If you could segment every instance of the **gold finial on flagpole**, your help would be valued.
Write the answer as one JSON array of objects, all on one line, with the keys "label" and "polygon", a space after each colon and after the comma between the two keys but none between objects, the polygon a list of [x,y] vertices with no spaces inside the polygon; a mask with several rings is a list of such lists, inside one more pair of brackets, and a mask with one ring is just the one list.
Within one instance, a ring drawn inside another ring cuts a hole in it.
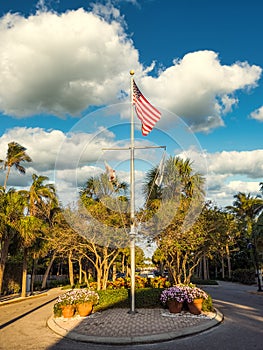
[{"label": "gold finial on flagpole", "polygon": [[134,70],[130,70],[130,75],[134,75],[135,74]]}]

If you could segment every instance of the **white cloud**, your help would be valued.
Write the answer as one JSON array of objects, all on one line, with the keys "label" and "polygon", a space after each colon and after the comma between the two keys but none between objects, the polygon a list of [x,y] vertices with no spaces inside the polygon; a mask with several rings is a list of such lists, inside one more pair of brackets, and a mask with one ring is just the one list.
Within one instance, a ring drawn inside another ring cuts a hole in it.
[{"label": "white cloud", "polygon": [[[259,80],[262,70],[259,66],[254,65],[250,65],[246,62],[239,62],[235,63],[230,66],[221,64],[217,53],[205,50],[186,54],[181,60],[175,60],[174,65],[160,72],[159,77],[155,78],[150,76],[146,77],[142,80],[142,86],[146,92],[151,92],[152,100],[160,106],[167,109],[184,118],[193,129],[197,131],[206,131],[224,125],[222,117],[225,113],[229,112],[238,102],[237,98],[233,96],[237,90],[254,88]],[[162,119],[159,125],[163,125],[171,121]]]},{"label": "white cloud", "polygon": [[49,12],[39,12],[35,15],[25,18],[17,14],[8,14],[0,19],[0,40],[1,44],[0,57],[0,108],[5,114],[19,117],[42,113],[47,113],[57,115],[76,115],[91,105],[101,105],[116,102],[118,91],[129,89],[129,71],[132,67],[141,74],[143,68],[138,61],[138,51],[134,48],[131,40],[127,37],[121,24],[115,20],[108,22],[93,13],[80,9],[60,14]]},{"label": "white cloud", "polygon": [[249,193],[253,195],[257,195],[259,192],[259,182],[253,181],[255,182],[249,182],[234,180],[236,181],[230,181],[228,185],[227,186],[232,192],[236,193],[240,192]]},{"label": "white cloud", "polygon": [[[250,65],[246,62],[237,62],[231,65],[222,65],[216,52],[206,50],[188,53],[181,59],[175,59],[173,65],[160,72],[158,77],[146,76],[155,64],[145,67],[139,62],[139,53],[132,41],[125,33],[126,24],[119,11],[108,2],[106,6],[95,4],[91,13],[81,9],[60,14],[46,11],[45,2],[39,1],[39,12],[26,18],[17,14],[8,14],[0,19],[0,39],[1,43],[0,58],[0,110],[5,114],[20,117],[46,113],[58,116],[79,115],[91,105],[101,106],[117,102],[120,97],[127,95],[129,88],[129,70],[134,69],[136,73],[136,80],[143,93],[153,104],[183,117],[193,130],[207,131],[224,125],[223,116],[238,105],[238,99],[234,96],[237,90],[255,88],[260,77],[262,69],[255,65]],[[174,114],[165,115],[158,124],[162,129],[170,125]]]},{"label": "white cloud", "polygon": [[[118,151],[101,154],[101,148],[116,147],[115,134],[109,131],[93,133],[79,132],[65,134],[58,130],[46,131],[40,128],[13,128],[0,137],[0,159],[5,159],[8,142],[15,141],[27,148],[27,152],[32,159],[33,163],[23,163],[26,169],[26,175],[20,175],[16,170],[12,169],[8,183],[10,187],[26,187],[30,185],[32,173],[44,175],[49,177],[50,182],[55,182],[60,198],[66,201],[74,201],[77,197],[79,189],[90,176],[94,176],[105,171],[103,159],[108,161],[116,170],[120,180],[129,183],[129,153]],[[207,198],[223,206],[232,204],[234,194],[241,192],[247,192],[253,195],[259,194],[259,184],[262,180],[263,168],[263,150],[222,152],[210,153],[198,149],[190,148],[176,154],[184,159],[188,157],[191,161],[193,169],[203,174],[206,180]],[[137,163],[136,176],[136,206],[142,206],[141,184],[144,182],[145,170],[157,165],[160,154],[138,150],[136,154]],[[0,184],[4,182],[5,171],[0,171]]]},{"label": "white cloud", "polygon": [[233,175],[237,174],[241,175],[245,175],[250,178],[262,178],[263,170],[263,150],[253,150],[251,151],[240,151],[242,152],[234,151],[228,152],[224,151],[213,154],[208,154],[207,158],[208,164],[208,173],[224,174]]},{"label": "white cloud", "polygon": [[208,171],[207,178],[208,189],[207,198],[224,207],[225,206],[232,205],[234,200],[233,196],[239,192],[249,193],[253,196],[256,196],[260,194],[259,189],[260,189],[259,184],[262,180],[263,168],[263,150],[253,150],[255,151],[239,152],[234,151],[230,152],[223,152],[212,154],[207,154]]},{"label": "white cloud", "polygon": [[263,106],[259,108],[254,111],[250,114],[250,118],[257,120],[261,122],[263,122]]},{"label": "white cloud", "polygon": [[[109,161],[112,167],[116,169],[120,181],[125,181],[129,184],[129,163],[130,155],[129,151],[116,151],[102,152],[103,148],[119,147],[115,140],[115,136],[113,132],[99,128],[95,133],[79,132],[73,132],[66,134],[58,130],[53,130],[47,131],[40,128],[21,128],[17,127],[8,131],[0,137],[0,159],[5,159],[9,142],[13,141],[17,142],[26,148],[26,152],[32,159],[32,163],[21,163],[26,169],[26,174],[22,175],[12,168],[8,183],[8,187],[20,187],[25,188],[31,184],[32,173],[44,175],[49,177],[49,181],[55,183],[58,193],[60,199],[67,202],[76,200],[79,190],[84,184],[90,176],[95,176],[105,171],[104,159]],[[136,155],[137,161],[142,160],[148,164],[148,167],[155,165],[156,155],[152,152],[143,153],[143,150],[137,150]],[[143,202],[141,194],[141,186],[145,172],[138,170],[135,172],[136,180],[136,189],[138,201],[137,206],[141,206]],[[5,171],[0,171],[0,184],[4,183]]]},{"label": "white cloud", "polygon": [[215,153],[209,153],[205,151],[201,152],[195,149],[191,148],[180,153],[179,156],[184,159],[189,158],[192,162],[192,166],[194,170],[200,172],[206,178],[207,198],[222,206],[232,205],[233,200],[233,196],[239,192],[249,193],[254,196],[259,195],[259,184],[263,179],[263,150],[242,151],[242,152],[233,151],[229,152],[224,151]]},{"label": "white cloud", "polygon": [[[30,183],[31,176],[34,172],[43,174],[48,172],[54,176],[55,169],[63,172],[67,172],[67,183],[71,182],[72,176],[71,171],[75,172],[77,168],[82,168],[89,163],[96,162],[102,153],[101,149],[104,147],[109,147],[112,143],[113,134],[106,131],[97,137],[96,134],[80,133],[65,134],[59,130],[54,130],[46,131],[40,128],[17,128],[19,127],[10,130],[0,137],[0,159],[5,159],[9,141],[13,141],[17,142],[25,147],[28,154],[32,159],[32,163],[22,163],[27,169],[27,175],[18,177],[16,171],[12,170],[9,182],[9,186],[18,186],[17,181],[24,183]],[[3,180],[4,174],[0,172],[0,181]]]},{"label": "white cloud", "polygon": [[[213,175],[214,181],[210,188],[208,189],[207,198],[211,200],[218,205],[222,207],[228,206],[233,204],[234,200],[234,195],[240,192],[244,193],[249,194],[255,197],[260,195],[259,188],[259,181],[255,181],[235,180],[229,181],[230,176],[225,176],[225,181],[222,181],[221,175],[217,176]],[[218,186],[213,187],[214,184],[217,184]]]}]

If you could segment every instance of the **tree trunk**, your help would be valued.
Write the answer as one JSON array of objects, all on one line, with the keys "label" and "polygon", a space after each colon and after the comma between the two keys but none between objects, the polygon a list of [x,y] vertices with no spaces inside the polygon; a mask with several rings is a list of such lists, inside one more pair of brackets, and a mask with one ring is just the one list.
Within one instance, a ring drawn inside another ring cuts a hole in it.
[{"label": "tree trunk", "polygon": [[102,290],[106,290],[107,288],[108,277],[109,275],[109,270],[108,266],[103,269],[102,284]]},{"label": "tree trunk", "polygon": [[83,272],[85,284],[88,286],[89,286],[88,282],[87,273],[85,270],[81,271]]},{"label": "tree trunk", "polygon": [[107,247],[104,247],[103,250],[103,254],[104,258],[102,270],[102,289],[106,291],[108,278],[109,272],[109,265],[108,256],[107,258],[108,251]]},{"label": "tree trunk", "polygon": [[46,288],[48,276],[54,261],[56,257],[56,255],[57,254],[53,253],[51,260],[44,274],[42,284],[41,289],[45,289]]},{"label": "tree trunk", "polygon": [[122,259],[121,263],[122,267],[122,271],[120,272],[125,273],[125,255],[126,254],[122,253]]},{"label": "tree trunk", "polygon": [[205,254],[203,256],[203,278],[204,280],[208,280],[208,275],[207,264],[207,260]]},{"label": "tree trunk", "polygon": [[73,286],[74,286],[74,273],[73,268],[72,255],[72,251],[70,251],[68,257],[68,263],[69,273],[70,285]]},{"label": "tree trunk", "polygon": [[207,264],[207,278],[209,281],[210,277],[210,271],[209,264],[209,260],[208,259],[206,260]]},{"label": "tree trunk", "polygon": [[113,264],[112,273],[112,280],[115,281],[116,279],[117,267],[116,263]]},{"label": "tree trunk", "polygon": [[8,166],[5,178],[4,184],[3,188],[4,186],[4,190],[6,190],[7,184],[7,183],[9,176],[11,168],[12,167]]},{"label": "tree trunk", "polygon": [[202,262],[200,261],[196,268],[196,276],[201,279],[202,277]]},{"label": "tree trunk", "polygon": [[159,266],[160,270],[160,275],[163,276],[164,270],[164,262],[162,261],[160,261],[160,266],[159,264],[160,268]]},{"label": "tree trunk", "polygon": [[100,267],[96,267],[97,273],[97,289],[98,291],[101,290],[101,282],[102,272]]},{"label": "tree trunk", "polygon": [[226,247],[227,260],[228,274],[228,278],[231,279],[232,272],[231,265],[231,261],[230,256],[229,247],[227,244]]},{"label": "tree trunk", "polygon": [[226,278],[225,277],[224,262],[224,258],[222,255],[221,260],[222,274],[222,279]]},{"label": "tree trunk", "polygon": [[27,275],[27,248],[24,248],[23,260],[22,273],[22,284],[21,293],[21,297],[26,297],[27,293],[26,289]]},{"label": "tree trunk", "polygon": [[10,243],[11,240],[9,236],[7,238],[3,240],[1,252],[0,265],[0,294],[2,294],[3,281],[4,275],[5,266],[8,254],[8,251]]},{"label": "tree trunk", "polygon": [[83,272],[82,265],[82,259],[81,256],[78,260],[79,268],[79,284],[82,284],[82,276]]},{"label": "tree trunk", "polygon": [[131,270],[129,266],[127,264],[126,269],[126,276],[129,277],[131,276]]},{"label": "tree trunk", "polygon": [[30,294],[33,295],[34,289],[34,284],[35,276],[38,260],[39,259],[33,258],[32,272],[31,275],[30,290]]}]

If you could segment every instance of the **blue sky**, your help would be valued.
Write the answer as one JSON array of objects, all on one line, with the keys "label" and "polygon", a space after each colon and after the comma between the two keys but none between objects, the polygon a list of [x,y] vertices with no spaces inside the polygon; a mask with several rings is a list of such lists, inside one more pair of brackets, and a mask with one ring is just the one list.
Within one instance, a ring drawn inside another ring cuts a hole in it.
[{"label": "blue sky", "polygon": [[[128,181],[128,155],[124,152],[101,152],[101,148],[127,145],[129,141],[129,70],[134,68],[136,82],[144,94],[162,113],[162,119],[145,139],[140,134],[138,123],[135,136],[137,144],[167,145],[169,154],[190,157],[196,170],[202,172],[207,180],[207,198],[222,206],[232,204],[234,194],[240,191],[254,195],[259,194],[259,184],[262,180],[263,166],[262,134],[263,126],[263,85],[262,80],[263,52],[260,48],[263,33],[262,20],[263,3],[257,0],[245,1],[176,0],[70,1],[10,1],[0,4],[0,77],[2,83],[0,89],[0,159],[5,157],[8,142],[15,140],[25,146],[34,162],[27,166],[27,176],[22,176],[13,172],[8,185],[25,187],[29,185],[32,173],[47,175],[57,186],[62,199],[70,198],[89,176],[102,171],[104,159],[117,169],[119,176]],[[146,169],[159,163],[162,151],[138,151],[136,182],[141,184]],[[1,182],[4,176],[3,171],[0,175]]]}]

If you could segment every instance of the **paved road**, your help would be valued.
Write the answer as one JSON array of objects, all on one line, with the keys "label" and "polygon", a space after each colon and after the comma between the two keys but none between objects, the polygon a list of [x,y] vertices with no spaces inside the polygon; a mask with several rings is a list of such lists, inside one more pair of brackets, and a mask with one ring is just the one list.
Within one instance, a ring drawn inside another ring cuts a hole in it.
[{"label": "paved road", "polygon": [[263,350],[263,292],[260,296],[252,292],[256,292],[256,287],[224,282],[220,282],[220,286],[214,287],[204,287],[213,297],[215,306],[223,312],[225,317],[224,322],[217,327],[203,333],[193,336],[164,343],[122,346],[117,346],[90,344],[75,342],[68,339],[59,337],[46,327],[46,322],[51,314],[54,300],[61,291],[55,289],[49,292],[49,296],[43,296],[35,299],[31,299],[18,303],[0,306],[0,350],[7,350],[27,349],[42,350],[115,350],[119,349],[128,350],[214,350],[222,349],[227,350]]}]

